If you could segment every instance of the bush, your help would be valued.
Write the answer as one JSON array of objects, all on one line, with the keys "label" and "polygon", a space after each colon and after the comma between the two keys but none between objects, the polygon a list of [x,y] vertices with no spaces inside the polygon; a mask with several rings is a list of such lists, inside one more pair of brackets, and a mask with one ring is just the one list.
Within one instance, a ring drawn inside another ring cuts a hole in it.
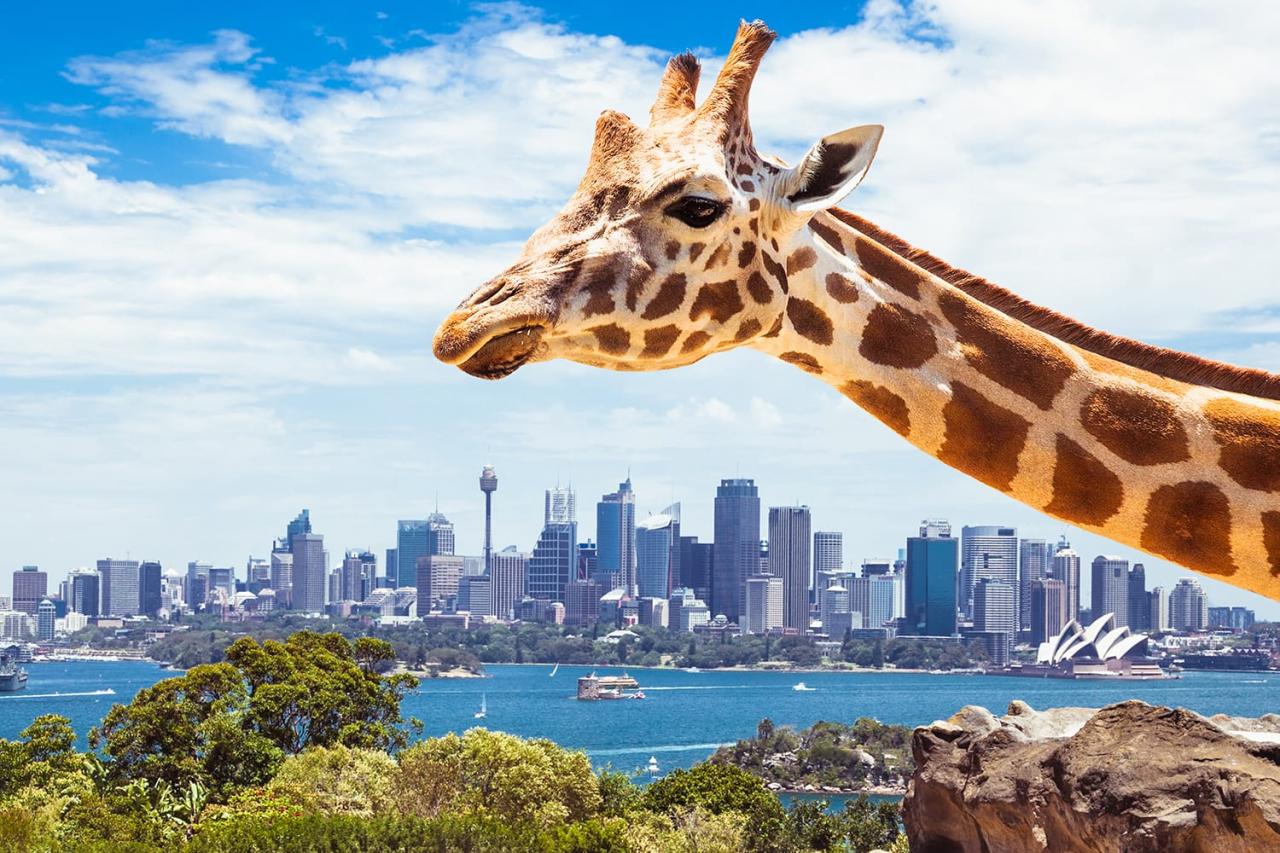
[{"label": "bush", "polygon": [[371,816],[385,813],[394,806],[393,788],[397,767],[395,761],[383,751],[354,749],[338,745],[331,747],[317,747],[287,759],[267,787],[267,794],[296,804],[308,811],[326,815],[345,814],[359,816]]}]

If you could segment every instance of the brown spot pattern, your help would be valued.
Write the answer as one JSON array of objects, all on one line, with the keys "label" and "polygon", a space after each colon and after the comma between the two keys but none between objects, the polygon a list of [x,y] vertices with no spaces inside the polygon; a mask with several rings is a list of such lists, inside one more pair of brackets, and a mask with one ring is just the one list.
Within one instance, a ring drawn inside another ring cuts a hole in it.
[{"label": "brown spot pattern", "polygon": [[646,330],[644,336],[644,348],[640,355],[646,358],[657,358],[666,355],[674,344],[680,333],[679,326],[673,324]]},{"label": "brown spot pattern", "polygon": [[753,212],[759,209],[761,205],[759,199],[753,198],[748,201],[748,209]]},{"label": "brown spot pattern", "polygon": [[1190,457],[1187,433],[1172,404],[1148,394],[1112,387],[1103,387],[1090,394],[1081,409],[1081,422],[1085,429],[1104,446],[1122,459],[1136,465],[1153,465],[1183,461]]},{"label": "brown spot pattern", "polygon": [[767,338],[773,338],[779,335],[783,326],[783,315],[779,314],[771,328],[763,336]]},{"label": "brown spot pattern", "polygon": [[859,298],[858,287],[849,279],[840,273],[832,272],[825,277],[825,281],[827,293],[838,302],[847,304],[856,302]]},{"label": "brown spot pattern", "polygon": [[1211,401],[1203,409],[1213,429],[1215,438],[1221,447],[1220,465],[1238,484],[1250,489],[1271,492],[1280,491],[1280,413],[1225,398]]},{"label": "brown spot pattern", "polygon": [[649,320],[658,319],[674,312],[682,305],[686,292],[686,280],[683,274],[675,273],[670,275],[664,280],[657,293],[645,308],[642,314],[642,319]]},{"label": "brown spot pattern", "polygon": [[818,361],[812,356],[805,353],[794,351],[788,351],[779,355],[780,359],[813,374],[822,374],[822,369]]},{"label": "brown spot pattern", "polygon": [[975,390],[956,381],[952,386],[952,396],[943,409],[945,434],[938,456],[942,461],[999,490],[1007,492],[1018,471],[1018,460],[1026,441],[1030,423],[1019,415],[995,404]]},{"label": "brown spot pattern", "polygon": [[833,322],[815,303],[799,298],[793,297],[787,301],[786,309],[787,317],[800,335],[821,345],[828,346],[833,342]]},{"label": "brown spot pattern", "polygon": [[742,310],[744,306],[735,281],[728,280],[719,282],[707,283],[701,288],[690,309],[690,319],[695,321],[707,316],[717,323],[724,323]]},{"label": "brown spot pattern", "polygon": [[965,358],[975,370],[997,383],[1029,400],[1045,411],[1050,410],[1054,401],[1075,369],[1073,362],[1062,352],[1033,332],[957,293],[945,292],[938,296],[943,315],[954,327]]},{"label": "brown spot pattern", "polygon": [[866,239],[856,239],[855,244],[855,251],[862,269],[870,275],[902,293],[914,299],[920,299],[920,284],[925,278],[925,273],[892,252]]},{"label": "brown spot pattern", "polygon": [[668,260],[673,260],[678,256],[680,248],[680,242],[673,240],[666,242],[665,250],[665,254]]},{"label": "brown spot pattern", "polygon": [[705,243],[697,242],[690,245],[689,254],[689,262],[695,262],[705,248]]},{"label": "brown spot pattern", "polygon": [[809,228],[813,231],[825,242],[839,253],[844,254],[844,248],[840,233],[834,228],[821,221],[816,217],[808,223]]},{"label": "brown spot pattern", "polygon": [[725,242],[720,244],[708,257],[703,270],[710,270],[723,264],[729,259],[730,249],[729,243]]},{"label": "brown spot pattern", "polygon": [[686,354],[699,349],[710,340],[710,335],[702,331],[695,331],[688,336],[682,345],[681,349],[681,353]]},{"label": "brown spot pattern", "polygon": [[583,312],[586,317],[609,313],[615,310],[615,300],[612,292],[614,281],[613,272],[601,266],[589,274],[582,288],[588,295],[587,301],[583,308]]},{"label": "brown spot pattern", "polygon": [[760,256],[767,272],[777,281],[784,295],[788,292],[788,280],[786,271],[781,264],[774,260],[772,256],[766,252],[762,252]]},{"label": "brown spot pattern", "polygon": [[1173,485],[1162,486],[1153,493],[1147,505],[1140,543],[1142,548],[1152,553],[1193,569],[1219,575],[1229,575],[1237,571],[1230,552],[1231,517],[1229,503],[1225,494],[1215,484],[1199,481],[1186,481]]},{"label": "brown spot pattern", "polygon": [[1280,576],[1280,511],[1271,511],[1262,513],[1261,518],[1263,530],[1263,540],[1271,570],[1272,576]]},{"label": "brown spot pattern", "polygon": [[932,329],[926,319],[897,305],[884,303],[875,307],[869,315],[859,346],[859,353],[870,362],[881,365],[907,369],[920,367],[937,353],[937,343]]},{"label": "brown spot pattern", "polygon": [[740,185],[743,190],[747,192],[755,192],[755,186],[753,182],[748,180],[743,180]]},{"label": "brown spot pattern", "polygon": [[753,300],[762,305],[767,304],[773,299],[773,294],[767,283],[758,271],[752,271],[747,279],[747,289]]},{"label": "brown spot pattern", "polygon": [[815,265],[817,261],[817,253],[810,247],[806,246],[798,249],[789,256],[786,262],[786,271],[788,275],[792,275],[798,272],[811,267]]},{"label": "brown spot pattern", "polygon": [[743,243],[739,251],[737,261],[739,268],[745,269],[754,259],[756,252],[756,244],[748,240]]},{"label": "brown spot pattern", "polygon": [[601,350],[606,353],[613,355],[622,355],[630,349],[630,333],[617,324],[606,324],[593,327],[586,330],[595,336]]},{"label": "brown spot pattern", "polygon": [[758,334],[761,330],[762,326],[760,322],[753,317],[742,322],[735,336],[735,342],[742,342],[751,338]]},{"label": "brown spot pattern", "polygon": [[653,271],[649,265],[641,263],[633,266],[627,280],[625,298],[627,308],[632,311],[636,310],[638,299]]},{"label": "brown spot pattern", "polygon": [[1053,476],[1053,498],[1044,510],[1057,517],[1074,523],[1100,525],[1120,510],[1125,490],[1120,478],[1078,444],[1059,433],[1056,440],[1056,458]]},{"label": "brown spot pattern", "polygon": [[910,435],[910,420],[908,407],[904,399],[888,389],[864,380],[854,380],[844,384],[840,390],[847,397],[898,433],[905,437]]}]

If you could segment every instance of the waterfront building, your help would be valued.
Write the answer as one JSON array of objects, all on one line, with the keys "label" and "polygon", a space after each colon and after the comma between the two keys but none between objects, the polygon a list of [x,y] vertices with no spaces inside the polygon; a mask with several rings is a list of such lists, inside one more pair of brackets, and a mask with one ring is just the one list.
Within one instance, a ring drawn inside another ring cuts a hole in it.
[{"label": "waterfront building", "polygon": [[[427,519],[399,519],[397,525],[396,568],[394,575],[396,587],[417,587],[416,571],[419,559],[431,555],[431,536],[430,525]],[[391,566],[388,566],[388,574],[392,573]]]},{"label": "waterfront building", "polygon": [[483,554],[484,560],[484,573],[490,576],[492,572],[492,498],[498,487],[498,480],[495,469],[492,465],[484,465],[479,480],[479,485],[485,499],[485,513],[484,546]]},{"label": "waterfront building", "polygon": [[41,601],[48,595],[48,576],[35,565],[26,565],[13,573],[11,606],[13,610],[35,616]]},{"label": "waterfront building", "polygon": [[514,618],[515,605],[525,596],[529,555],[518,551],[513,545],[492,555],[491,576],[493,580],[492,589],[493,614],[500,619],[507,620]]},{"label": "waterfront building", "polygon": [[468,613],[475,617],[493,616],[492,597],[492,578],[488,575],[464,575],[459,580],[455,611]]},{"label": "waterfront building", "polygon": [[1117,626],[1113,614],[1101,614],[1086,627],[1071,619],[1056,635],[1038,646],[1036,666],[1023,668],[1023,674],[1062,677],[1109,677],[1122,676],[1146,678],[1162,678],[1163,674],[1156,665],[1141,663],[1147,652],[1147,635],[1132,634],[1127,626]]},{"label": "waterfront building", "polygon": [[309,613],[320,613],[324,611],[327,579],[328,575],[323,535],[305,532],[293,534],[290,539],[292,559],[292,605],[294,609]]},{"label": "waterfront building", "polygon": [[949,636],[957,634],[957,569],[959,557],[959,542],[951,536],[951,526],[943,521],[926,521],[921,524],[920,536],[907,539],[904,633],[931,636]]},{"label": "waterfront building", "polygon": [[589,627],[597,622],[599,617],[599,603],[602,596],[608,591],[596,580],[590,577],[584,577],[570,581],[566,586],[565,599],[565,624],[574,626]]},{"label": "waterfront building", "polygon": [[35,622],[31,615],[15,610],[0,611],[0,639],[20,642],[28,640],[35,633]]},{"label": "waterfront building", "polygon": [[646,519],[635,527],[635,552],[637,585],[640,597],[668,598],[675,585],[678,574],[680,514],[680,507],[677,503]]},{"label": "waterfront building", "polygon": [[1127,623],[1129,628],[1134,632],[1150,630],[1150,610],[1145,581],[1145,566],[1141,563],[1134,563],[1128,571],[1128,616]]},{"label": "waterfront building", "polygon": [[1208,621],[1208,627],[1212,629],[1229,629],[1235,631],[1244,631],[1253,626],[1256,617],[1254,611],[1238,606],[1207,607]]},{"label": "waterfront building", "polygon": [[1017,616],[1015,589],[1013,585],[991,577],[984,576],[979,578],[974,588],[974,629],[990,636],[988,643],[988,653],[993,664],[998,667],[1007,666],[1017,630]]},{"label": "waterfront building", "polygon": [[1169,618],[1169,599],[1168,592],[1162,587],[1154,587],[1147,595],[1150,631],[1155,634],[1164,633],[1170,631]]},{"label": "waterfront building", "polygon": [[1029,591],[1029,603],[1031,611],[1030,633],[1032,644],[1042,643],[1057,635],[1068,622],[1066,584],[1057,578],[1042,578],[1032,582]]},{"label": "waterfront building", "polygon": [[86,571],[76,571],[70,575],[70,594],[69,605],[71,610],[89,617],[96,617],[100,614],[99,577],[96,572]]},{"label": "waterfront building", "polygon": [[811,556],[811,514],[808,506],[770,507],[769,512],[769,534],[768,547],[770,574],[781,579],[783,590],[783,627],[804,632],[809,628],[809,600]]},{"label": "waterfront building", "polygon": [[53,641],[55,632],[56,607],[53,601],[48,598],[44,598],[37,604],[36,623],[36,640],[44,642]]},{"label": "waterfront building", "polygon": [[[1081,560],[1078,553],[1069,547],[1060,547],[1054,554],[1052,566],[1052,576],[1057,579],[1063,581],[1065,588],[1067,612],[1067,620],[1078,620],[1080,616],[1080,584]],[[1065,536],[1060,543],[1065,545]]]},{"label": "waterfront building", "polygon": [[714,542],[713,546],[711,596],[709,603],[713,618],[723,615],[729,623],[737,623],[743,611],[746,577],[759,572],[760,504],[757,486],[751,478],[721,479],[714,501]]},{"label": "waterfront building", "polygon": [[458,555],[434,554],[420,557],[416,568],[418,616],[424,615],[434,610],[446,610],[449,599],[457,596],[460,582],[463,572],[463,558]]},{"label": "waterfront building", "polygon": [[1015,590],[1015,612],[1020,612],[1018,597],[1018,542],[1016,528],[996,525],[962,526],[961,545],[960,607],[966,617],[972,617],[974,588],[979,579],[986,577],[1005,583]]},{"label": "waterfront building", "polygon": [[680,539],[678,567],[679,573],[679,586],[692,590],[697,598],[705,602],[709,600],[712,578],[713,543],[707,542],[699,542],[698,537],[681,535]]},{"label": "waterfront building", "polygon": [[100,580],[100,616],[130,616],[137,615],[139,611],[139,562],[135,560],[117,560],[110,558],[97,560],[97,570]]},{"label": "waterfront building", "polygon": [[1169,622],[1171,630],[1181,632],[1192,632],[1204,630],[1208,627],[1207,597],[1197,579],[1183,577],[1169,594]]},{"label": "waterfront building", "polygon": [[162,582],[163,573],[161,564],[157,561],[144,561],[139,564],[138,578],[139,613],[153,619],[158,617],[162,604]]},{"label": "waterfront building", "polygon": [[783,628],[785,624],[785,588],[783,578],[771,575],[758,574],[749,576],[746,580],[744,632],[755,634],[762,634]]},{"label": "waterfront building", "polygon": [[1052,555],[1048,553],[1048,546],[1045,540],[1024,538],[1019,541],[1018,569],[1019,573],[1019,630],[1029,630],[1031,626],[1030,604],[1029,597],[1031,583],[1050,575],[1052,568]]},{"label": "waterfront building", "polygon": [[635,497],[629,477],[620,484],[616,492],[603,495],[597,506],[597,525],[596,532],[598,571],[615,576],[614,584],[627,590],[629,594],[635,595],[638,583],[636,575],[637,571]]},{"label": "waterfront building", "polygon": [[578,543],[577,524],[573,515],[574,501],[571,490],[557,488],[546,492],[544,526],[527,565],[527,594],[534,599],[564,602],[566,584],[576,576]]},{"label": "waterfront building", "polygon": [[1100,555],[1093,560],[1091,580],[1091,614],[1095,620],[1102,615],[1109,613],[1114,615],[1117,626],[1127,628],[1129,616],[1129,561],[1119,556]]}]

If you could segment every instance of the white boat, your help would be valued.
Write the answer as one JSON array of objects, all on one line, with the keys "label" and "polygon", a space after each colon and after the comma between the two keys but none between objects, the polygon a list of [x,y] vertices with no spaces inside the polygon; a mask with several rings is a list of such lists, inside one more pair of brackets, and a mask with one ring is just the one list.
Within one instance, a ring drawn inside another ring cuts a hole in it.
[{"label": "white boat", "polygon": [[479,710],[474,714],[474,718],[479,719],[484,719],[487,715],[487,697],[482,694],[482,702]]},{"label": "white boat", "polygon": [[809,687],[802,681],[795,684],[792,688],[794,691],[807,692],[815,690],[815,688]]},{"label": "white boat", "polygon": [[554,666],[552,671],[550,672],[549,677],[553,677],[557,674],[559,665],[557,661]]},{"label": "white boat", "polygon": [[647,771],[651,776],[655,776],[659,775],[660,771],[656,757],[651,756],[648,762]]},{"label": "white boat", "polygon": [[700,668],[696,667],[689,667],[684,670],[685,672],[692,673],[699,673],[701,672]]}]

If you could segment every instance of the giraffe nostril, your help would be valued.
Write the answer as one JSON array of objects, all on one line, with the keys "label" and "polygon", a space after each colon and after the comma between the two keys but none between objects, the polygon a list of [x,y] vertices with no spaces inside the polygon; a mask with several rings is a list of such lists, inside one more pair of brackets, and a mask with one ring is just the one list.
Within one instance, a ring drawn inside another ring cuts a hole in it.
[{"label": "giraffe nostril", "polygon": [[504,279],[495,279],[490,282],[473,293],[468,299],[464,301],[460,307],[476,306],[485,303],[503,289],[509,283]]}]

